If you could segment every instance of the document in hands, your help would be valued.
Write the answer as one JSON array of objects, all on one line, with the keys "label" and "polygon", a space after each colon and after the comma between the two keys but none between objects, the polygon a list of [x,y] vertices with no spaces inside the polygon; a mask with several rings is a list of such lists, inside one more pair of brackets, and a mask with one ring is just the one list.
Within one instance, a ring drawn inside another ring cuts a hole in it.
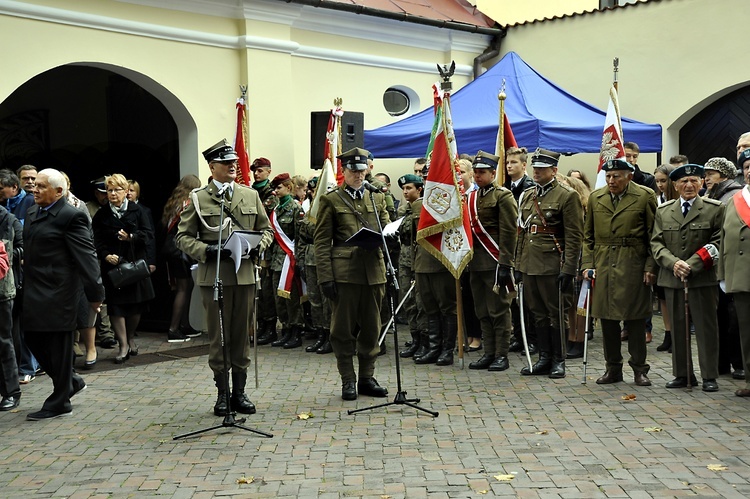
[{"label": "document in hands", "polygon": [[365,227],[363,227],[348,239],[347,238],[346,243],[360,247],[367,250],[372,250],[381,246],[382,241],[382,237],[380,233]]},{"label": "document in hands", "polygon": [[230,234],[223,247],[230,250],[232,258],[235,264],[235,271],[238,272],[242,259],[248,259],[252,250],[259,245],[264,232],[256,231],[236,230]]},{"label": "document in hands", "polygon": [[404,217],[400,218],[387,224],[383,229],[383,235],[386,237],[391,237],[397,235],[399,229],[403,221]]}]

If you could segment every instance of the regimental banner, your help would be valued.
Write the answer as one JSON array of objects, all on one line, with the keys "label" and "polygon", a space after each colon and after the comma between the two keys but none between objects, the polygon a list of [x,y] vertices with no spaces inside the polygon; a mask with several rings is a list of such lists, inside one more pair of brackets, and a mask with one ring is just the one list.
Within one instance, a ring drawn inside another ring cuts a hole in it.
[{"label": "regimental banner", "polygon": [[250,178],[249,161],[249,156],[247,150],[247,122],[245,101],[244,96],[238,99],[236,104],[237,120],[234,148],[238,156],[238,174],[235,181],[248,186],[251,184]]},{"label": "regimental banner", "polygon": [[460,278],[461,273],[473,256],[473,244],[467,207],[463,195],[463,185],[458,164],[458,155],[450,108],[450,92],[441,92],[436,84],[435,89],[435,121],[427,154],[429,170],[425,185],[423,203],[417,233],[417,242],[431,254],[443,263],[456,279]]}]

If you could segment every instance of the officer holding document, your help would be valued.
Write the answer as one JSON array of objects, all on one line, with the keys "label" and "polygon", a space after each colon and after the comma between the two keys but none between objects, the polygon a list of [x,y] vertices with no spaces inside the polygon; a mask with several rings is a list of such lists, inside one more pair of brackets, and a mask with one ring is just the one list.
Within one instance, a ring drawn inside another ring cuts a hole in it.
[{"label": "officer holding document", "polygon": [[[264,207],[256,191],[235,182],[238,167],[236,151],[223,139],[203,152],[212,174],[212,179],[207,186],[194,190],[191,194],[192,202],[182,213],[175,242],[179,249],[199,262],[196,282],[201,288],[201,294],[206,313],[209,338],[209,365],[214,374],[218,395],[214,410],[214,415],[223,416],[227,413],[227,399],[231,392],[231,405],[234,410],[247,414],[256,413],[255,407],[245,394],[247,371],[250,364],[250,350],[249,327],[255,295],[255,272],[253,259],[241,259],[237,270],[229,248],[218,245],[220,229],[222,244],[236,230],[261,231],[263,235],[255,253],[265,250],[273,240],[273,233]],[[223,354],[220,332],[218,302],[214,300],[213,286],[216,276],[217,256],[221,258],[220,277],[223,284],[223,305],[224,333],[229,355],[227,363],[231,371],[231,388],[225,385]],[[222,196],[225,200],[222,219]]]},{"label": "officer holding document", "polygon": [[[344,175],[344,184],[321,198],[314,238],[314,245],[317,261],[318,280],[322,293],[331,301],[332,313],[330,338],[342,382],[342,400],[355,400],[359,394],[385,398],[387,390],[374,379],[375,361],[379,352],[378,337],[381,328],[380,309],[385,292],[386,274],[381,245],[368,245],[367,241],[355,242],[350,239],[364,228],[377,232],[390,221],[382,192],[373,192],[364,181],[367,168],[368,150],[355,148],[340,154]],[[353,359],[356,352],[359,363],[359,379],[355,373]]]}]

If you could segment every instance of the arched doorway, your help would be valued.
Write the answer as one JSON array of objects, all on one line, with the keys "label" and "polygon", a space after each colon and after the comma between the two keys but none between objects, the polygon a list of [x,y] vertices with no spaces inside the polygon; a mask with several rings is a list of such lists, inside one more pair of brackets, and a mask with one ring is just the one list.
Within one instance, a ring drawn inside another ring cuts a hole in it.
[{"label": "arched doorway", "polygon": [[[25,82],[0,104],[0,167],[15,170],[22,164],[32,164],[40,168],[50,167],[65,171],[71,179],[71,191],[86,202],[94,198],[90,181],[107,174],[121,173],[141,184],[141,203],[151,209],[155,223],[158,249],[161,243],[160,220],[162,209],[173,187],[184,173],[198,173],[197,158],[196,125],[183,105],[168,91],[148,77],[119,67],[88,63],[81,63],[53,68]],[[171,312],[171,294],[168,286],[163,262],[159,262],[156,273],[152,277],[157,297],[141,322],[141,330],[166,330]]]},{"label": "arched doorway", "polygon": [[737,140],[741,134],[750,130],[750,86],[744,86],[718,99],[706,107],[693,117],[680,129],[679,138],[679,149],[681,154],[687,155],[691,163],[703,164],[712,157],[724,157],[733,161],[736,160],[736,148]]}]

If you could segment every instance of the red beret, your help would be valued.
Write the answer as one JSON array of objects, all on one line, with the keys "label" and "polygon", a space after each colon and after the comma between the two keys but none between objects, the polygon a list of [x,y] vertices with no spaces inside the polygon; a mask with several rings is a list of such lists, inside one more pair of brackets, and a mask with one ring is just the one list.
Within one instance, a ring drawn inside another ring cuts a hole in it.
[{"label": "red beret", "polygon": [[287,173],[282,173],[273,178],[271,182],[272,187],[275,188],[282,184],[282,182],[283,182],[290,179],[290,175]]},{"label": "red beret", "polygon": [[251,171],[252,171],[257,168],[262,167],[271,167],[271,161],[264,157],[260,157],[256,159],[252,163],[251,167]]}]

